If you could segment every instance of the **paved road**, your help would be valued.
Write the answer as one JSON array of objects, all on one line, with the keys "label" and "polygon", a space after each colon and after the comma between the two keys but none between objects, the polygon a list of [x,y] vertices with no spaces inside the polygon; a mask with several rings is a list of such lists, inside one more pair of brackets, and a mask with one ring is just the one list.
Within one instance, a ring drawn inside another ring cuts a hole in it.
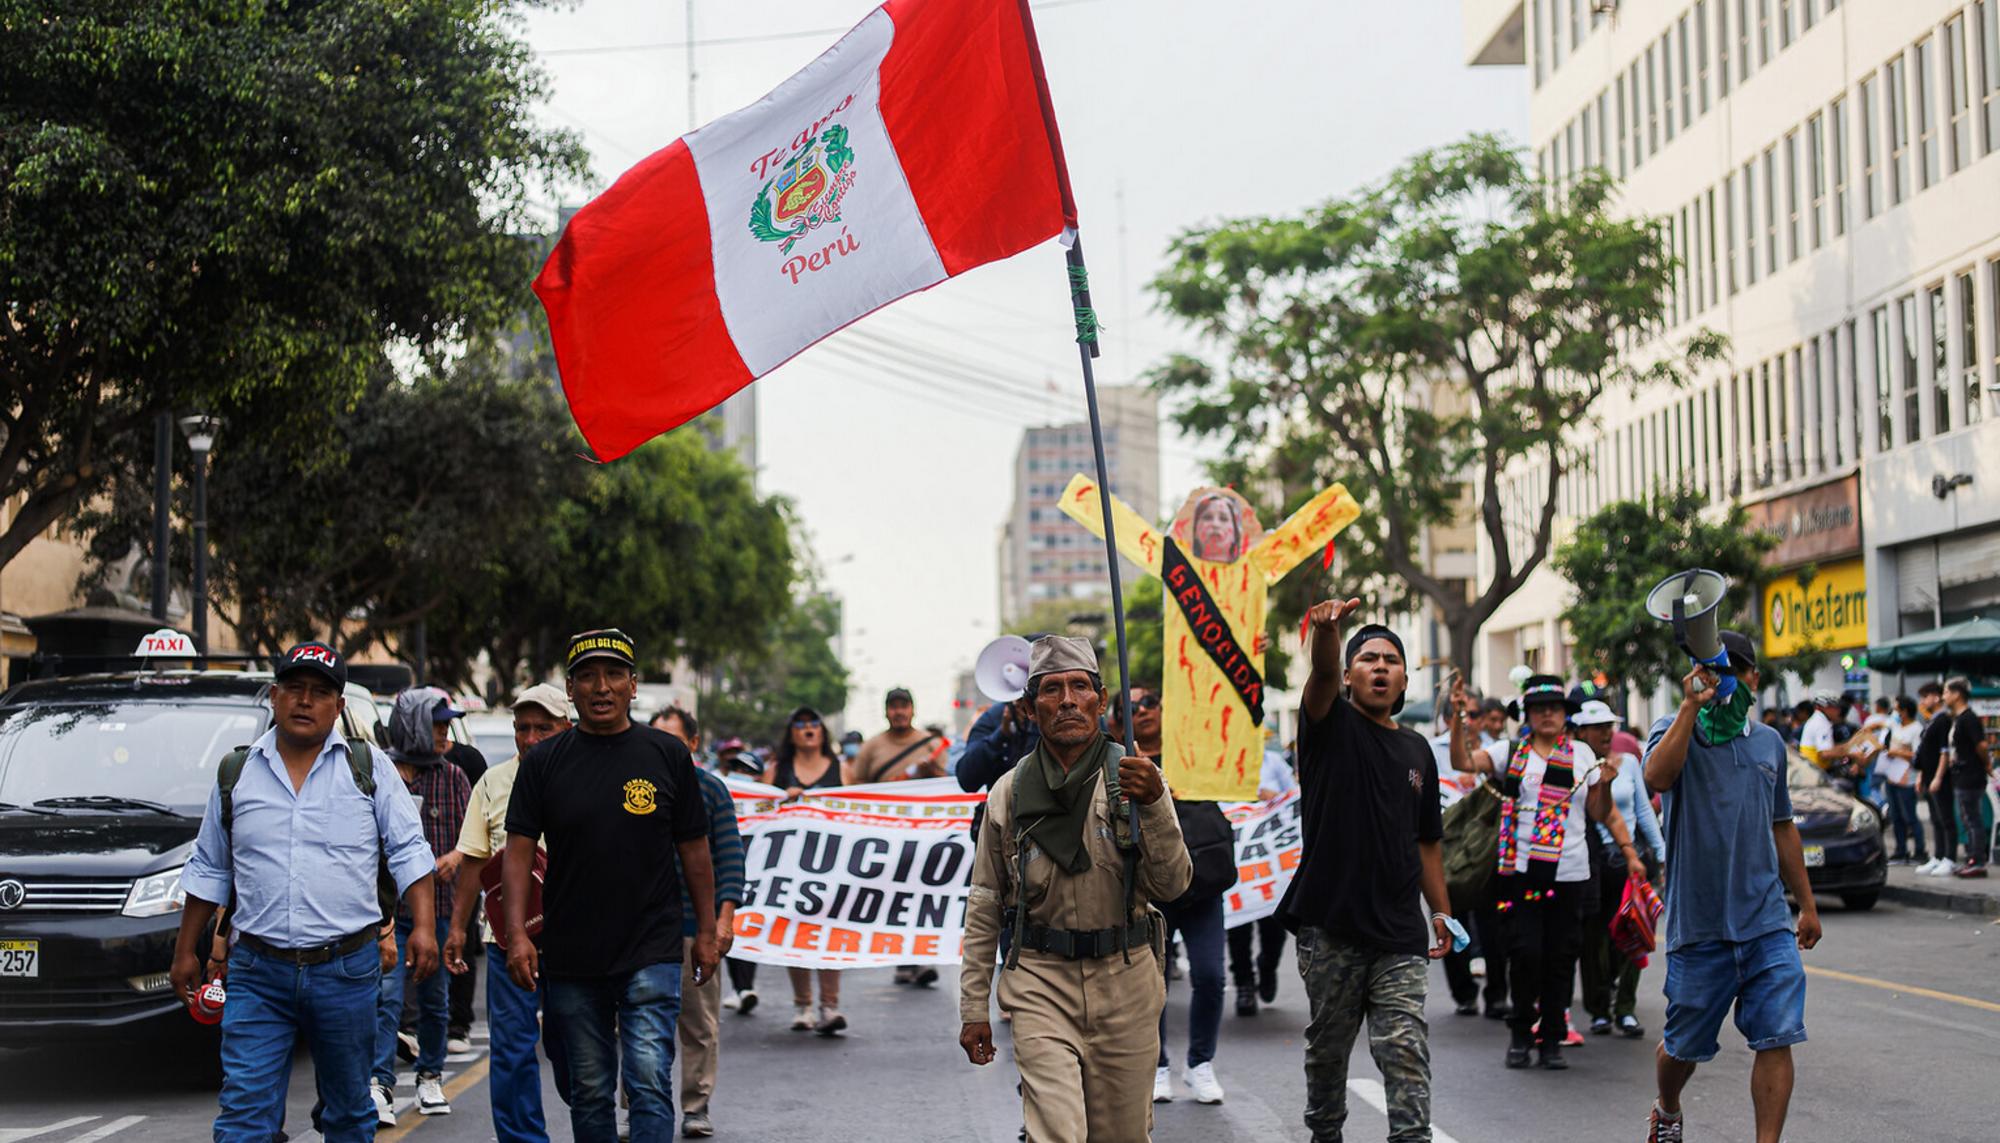
[{"label": "paved road", "polygon": [[[2000,923],[1884,904],[1867,915],[1828,910],[1826,942],[1809,956],[1809,1044],[1798,1050],[1799,1080],[1788,1137],[1822,1143],[1992,1140],[2000,1048]],[[955,1000],[950,973],[936,991],[897,988],[886,971],[850,973],[844,999],[854,1030],[837,1041],[789,1032],[783,972],[765,969],[765,1004],[749,1019],[725,1013],[725,1045],[715,1117],[723,1139],[815,1138],[842,1141],[1013,1140],[1020,1119],[1007,1060],[982,1070],[967,1066],[955,1045]],[[1508,1072],[1500,1066],[1505,1033],[1492,1021],[1455,1017],[1434,975],[1431,1009],[1439,1143],[1638,1139],[1651,1091],[1651,1043],[1593,1038],[1566,1073]],[[193,1086],[186,1062],[140,1046],[52,1047],[0,1054],[0,1143],[185,1141],[205,1138],[214,1096]],[[1295,975],[1286,975],[1277,1006],[1248,1021],[1226,1014],[1217,1071],[1229,1094],[1219,1108],[1181,1100],[1158,1109],[1155,1138],[1165,1143],[1301,1140],[1303,1002]],[[1748,1050],[1725,1028],[1723,1054],[1699,1074],[1690,1092],[1690,1141],[1749,1141]],[[457,1114],[427,1119],[409,1112],[382,1140],[446,1143],[489,1140],[483,1051],[451,1061],[447,1082]],[[1376,1073],[1363,1055],[1356,1063],[1350,1139],[1379,1139],[1386,1133]],[[303,1125],[311,1099],[311,1068],[302,1057],[292,1079],[291,1122]],[[1657,1030],[1661,1007],[1658,966],[1645,977],[1640,1018]],[[1185,1051],[1185,987],[1176,983],[1168,1011],[1173,1040]],[[570,1139],[565,1122],[553,1137]]]}]

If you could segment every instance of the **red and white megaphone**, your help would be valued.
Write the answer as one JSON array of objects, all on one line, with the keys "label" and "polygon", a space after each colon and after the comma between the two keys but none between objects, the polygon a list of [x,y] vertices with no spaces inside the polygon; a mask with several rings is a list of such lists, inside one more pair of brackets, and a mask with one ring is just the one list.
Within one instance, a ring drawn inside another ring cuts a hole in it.
[{"label": "red and white megaphone", "polygon": [[1021,697],[1026,691],[1031,650],[1029,642],[1020,636],[1004,635],[992,641],[980,653],[974,665],[974,681],[980,692],[994,702],[1010,702]]}]

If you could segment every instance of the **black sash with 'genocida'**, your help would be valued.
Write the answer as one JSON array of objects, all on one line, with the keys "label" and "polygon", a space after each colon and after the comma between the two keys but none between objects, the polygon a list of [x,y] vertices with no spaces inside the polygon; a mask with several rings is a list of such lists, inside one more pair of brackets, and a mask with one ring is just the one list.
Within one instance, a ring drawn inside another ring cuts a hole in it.
[{"label": "black sash with 'genocida'", "polygon": [[1262,703],[1264,683],[1261,673],[1233,636],[1227,619],[1209,592],[1201,577],[1173,539],[1166,538],[1162,555],[1162,578],[1167,594],[1181,610],[1195,639],[1216,665],[1249,711],[1250,726],[1261,725],[1264,713]]}]

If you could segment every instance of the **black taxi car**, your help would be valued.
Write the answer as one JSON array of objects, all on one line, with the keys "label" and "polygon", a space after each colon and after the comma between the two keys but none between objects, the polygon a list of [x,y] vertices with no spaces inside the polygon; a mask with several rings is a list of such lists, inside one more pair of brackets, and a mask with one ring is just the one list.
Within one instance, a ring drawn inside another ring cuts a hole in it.
[{"label": "black taxi car", "polygon": [[[179,881],[223,756],[259,738],[271,724],[268,672],[212,671],[139,671],[26,681],[0,696],[0,1046],[194,1026],[171,991],[169,969],[184,898]],[[365,691],[349,695],[341,727],[346,736],[373,739],[377,714]]]}]

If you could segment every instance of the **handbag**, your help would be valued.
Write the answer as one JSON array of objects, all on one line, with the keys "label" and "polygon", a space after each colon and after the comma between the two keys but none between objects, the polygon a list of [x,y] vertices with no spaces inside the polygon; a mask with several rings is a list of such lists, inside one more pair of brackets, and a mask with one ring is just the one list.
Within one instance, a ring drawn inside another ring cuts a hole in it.
[{"label": "handbag", "polygon": [[1502,796],[1493,782],[1481,784],[1445,811],[1442,816],[1442,856],[1447,892],[1455,912],[1462,914],[1489,904],[1495,872]]},{"label": "handbag", "polygon": [[[486,918],[496,943],[505,948],[507,935],[500,854],[480,867],[480,883],[485,895],[484,905]],[[546,851],[538,846],[534,851],[531,863],[526,918],[526,931],[531,939],[540,936],[544,922],[543,893],[547,867]]]},{"label": "handbag", "polygon": [[1185,904],[1220,896],[1234,886],[1238,878],[1233,828],[1218,803],[1175,800],[1174,804],[1192,866],[1190,886],[1174,904]]},{"label": "handbag", "polygon": [[1647,954],[1655,950],[1657,925],[1663,913],[1663,904],[1649,882],[1640,878],[1627,878],[1620,905],[1609,926],[1612,944],[1636,967],[1646,967]]}]

